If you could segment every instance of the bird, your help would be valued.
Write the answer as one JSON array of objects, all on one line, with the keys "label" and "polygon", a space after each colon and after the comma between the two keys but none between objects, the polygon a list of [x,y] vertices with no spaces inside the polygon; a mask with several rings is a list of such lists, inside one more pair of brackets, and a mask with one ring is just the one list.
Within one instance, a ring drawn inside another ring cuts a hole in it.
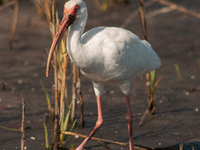
[{"label": "bird", "polygon": [[58,42],[66,31],[68,31],[68,35],[66,40],[68,53],[71,60],[81,71],[84,76],[88,77],[92,81],[95,95],[96,95],[98,117],[97,118],[96,125],[87,137],[75,150],[82,150],[91,138],[103,124],[104,122],[102,111],[102,103],[103,87],[107,84],[112,84],[118,86],[121,90],[125,96],[126,103],[127,107],[127,113],[125,117],[128,126],[129,146],[129,150],[134,150],[132,127],[132,114],[129,95],[130,95],[130,90],[131,80],[138,76],[153,71],[161,66],[161,61],[159,57],[156,53],[152,48],[149,42],[145,40],[141,40],[138,36],[129,31],[128,30],[116,27],[105,27],[103,26],[94,28],[84,33],[85,28],[88,16],[87,7],[83,0],[70,0],[65,3],[64,7],[64,11],[63,18],[59,26],[59,28],[54,38],[49,52],[46,69],[46,77],[50,76],[49,75],[49,71],[51,58],[54,50]]}]

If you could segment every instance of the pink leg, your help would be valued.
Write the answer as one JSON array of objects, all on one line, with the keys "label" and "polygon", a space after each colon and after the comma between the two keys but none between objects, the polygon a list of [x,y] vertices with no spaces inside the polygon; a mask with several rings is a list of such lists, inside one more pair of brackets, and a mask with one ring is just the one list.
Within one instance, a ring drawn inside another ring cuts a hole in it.
[{"label": "pink leg", "polygon": [[101,96],[97,96],[97,102],[98,116],[98,121],[97,119],[96,124],[94,128],[87,138],[80,144],[78,148],[75,149],[77,150],[83,150],[83,149],[87,143],[90,139],[96,132],[103,124],[102,108],[101,105]]},{"label": "pink leg", "polygon": [[126,118],[128,126],[129,138],[129,144],[130,150],[133,150],[134,148],[133,141],[132,126],[132,113],[130,105],[129,96],[127,95],[125,95],[127,106],[127,114],[125,118]]}]

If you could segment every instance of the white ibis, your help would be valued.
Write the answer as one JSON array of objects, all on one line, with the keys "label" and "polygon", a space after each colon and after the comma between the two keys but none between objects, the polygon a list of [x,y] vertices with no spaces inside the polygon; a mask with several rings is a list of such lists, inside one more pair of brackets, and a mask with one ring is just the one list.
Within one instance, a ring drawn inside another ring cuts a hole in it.
[{"label": "white ibis", "polygon": [[58,31],[52,43],[48,58],[47,65],[46,76],[49,77],[49,68],[52,54],[59,40],[68,28],[67,49],[70,57],[73,62],[76,66],[80,68],[82,74],[91,79],[97,99],[98,118],[95,127],[89,135],[76,150],[82,150],[86,144],[99,128],[102,126],[103,122],[102,109],[101,102],[103,91],[103,85],[107,83],[110,84],[114,84],[120,87],[120,88],[125,95],[127,107],[127,113],[126,118],[128,126],[129,138],[129,144],[130,150],[133,150],[132,120],[132,114],[129,100],[130,84],[131,79],[142,74],[147,73],[161,66],[161,62],[159,58],[148,42],[144,40],[140,40],[136,35],[126,30],[121,28],[111,27],[99,27],[92,29],[84,34],[83,34],[87,19],[88,14],[86,4],[81,0],[71,0],[66,2],[64,8],[64,16],[61,23]]}]

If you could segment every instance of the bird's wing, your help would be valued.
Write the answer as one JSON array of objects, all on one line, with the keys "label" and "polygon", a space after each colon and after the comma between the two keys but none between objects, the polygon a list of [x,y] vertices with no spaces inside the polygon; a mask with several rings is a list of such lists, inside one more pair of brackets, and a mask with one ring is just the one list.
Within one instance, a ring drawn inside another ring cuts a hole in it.
[{"label": "bird's wing", "polygon": [[[136,76],[137,76],[155,69],[158,65],[157,64],[159,60],[157,55],[148,43],[147,41],[141,41],[139,37],[127,30],[119,28],[109,27],[98,27],[100,28],[95,28],[85,33],[82,38],[82,42],[85,47],[83,51],[87,53],[88,61],[90,61],[90,65],[89,70],[82,70],[88,74],[94,74],[96,79],[98,76],[107,81],[109,80],[114,81],[125,80],[129,80]],[[153,62],[155,58],[156,62],[154,64]]]},{"label": "bird's wing", "polygon": [[82,70],[86,76],[87,76],[93,80],[105,81],[106,82],[111,81],[124,80],[124,78],[122,68],[120,68],[120,63],[121,55],[120,48],[118,48],[118,45],[115,40],[118,35],[118,31],[117,33],[115,29],[113,29],[106,27],[99,27],[91,30],[85,33],[82,38],[82,43],[84,46],[84,52],[87,53],[87,60],[89,61],[90,67],[85,68],[87,69],[82,69]]}]

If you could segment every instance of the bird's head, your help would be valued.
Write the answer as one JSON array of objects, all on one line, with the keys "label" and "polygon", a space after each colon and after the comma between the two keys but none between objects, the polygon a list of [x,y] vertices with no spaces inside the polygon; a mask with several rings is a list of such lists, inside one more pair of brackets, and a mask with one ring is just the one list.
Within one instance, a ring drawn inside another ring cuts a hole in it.
[{"label": "bird's head", "polygon": [[59,28],[56,34],[52,43],[47,62],[46,74],[47,78],[49,75],[49,71],[51,58],[54,50],[57,44],[64,33],[65,33],[69,26],[73,24],[76,20],[83,19],[87,19],[87,9],[85,3],[81,0],[69,0],[69,1],[65,3],[64,8],[64,15],[62,20],[59,26]]}]

